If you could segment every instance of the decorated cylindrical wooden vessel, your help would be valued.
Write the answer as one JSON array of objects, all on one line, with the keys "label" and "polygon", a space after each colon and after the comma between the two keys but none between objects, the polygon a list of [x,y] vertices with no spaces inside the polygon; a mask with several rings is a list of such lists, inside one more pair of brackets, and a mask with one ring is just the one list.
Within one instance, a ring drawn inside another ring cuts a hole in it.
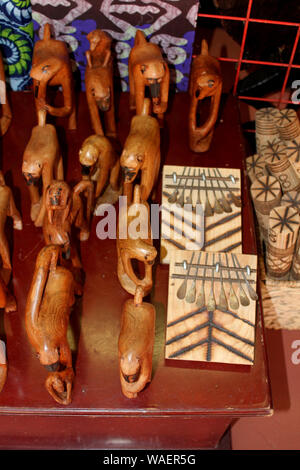
[{"label": "decorated cylindrical wooden vessel", "polygon": [[292,264],[299,230],[300,218],[298,211],[293,206],[280,206],[271,210],[269,218],[268,240],[266,252],[266,261],[267,273],[270,277],[277,278],[284,278],[290,271]]}]

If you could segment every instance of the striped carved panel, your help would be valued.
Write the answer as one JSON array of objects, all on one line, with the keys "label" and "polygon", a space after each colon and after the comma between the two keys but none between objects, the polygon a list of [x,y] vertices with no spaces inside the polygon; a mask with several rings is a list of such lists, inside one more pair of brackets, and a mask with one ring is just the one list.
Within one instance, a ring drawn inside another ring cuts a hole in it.
[{"label": "striped carved panel", "polygon": [[160,259],[163,264],[168,264],[175,250],[194,250],[236,252],[240,253],[242,249],[241,187],[241,181],[240,170],[234,169],[173,166],[163,166],[162,204],[161,211],[161,242]]}]

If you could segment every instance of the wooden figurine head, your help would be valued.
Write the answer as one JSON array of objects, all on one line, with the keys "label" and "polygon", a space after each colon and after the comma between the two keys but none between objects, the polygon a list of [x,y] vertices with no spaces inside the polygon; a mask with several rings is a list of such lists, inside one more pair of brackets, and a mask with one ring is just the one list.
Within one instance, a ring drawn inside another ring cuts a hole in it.
[{"label": "wooden figurine head", "polygon": [[[141,288],[143,292],[143,296],[146,296],[150,291],[152,287],[152,269],[157,255],[157,251],[153,245],[151,236],[150,217],[149,205],[141,200],[140,188],[137,184],[135,187],[133,203],[120,216],[120,221],[118,229],[117,247],[118,257],[118,278],[123,288],[128,292],[135,296],[137,287]],[[144,275],[142,278],[137,275],[132,264],[132,260],[137,260],[144,265]],[[131,224],[135,224],[137,220],[143,218],[140,224],[140,228],[138,236],[131,236],[130,229]],[[127,227],[128,230],[125,236],[120,234],[123,227]]]},{"label": "wooden figurine head", "polygon": [[[208,150],[210,145],[215,124],[217,119],[222,89],[222,80],[219,61],[208,53],[208,49],[207,42],[203,39],[202,44],[201,54],[194,58],[191,66],[190,83],[189,89],[190,95],[189,128],[189,144],[192,151],[199,152],[203,152]],[[199,101],[203,100],[210,97],[210,108],[208,117],[205,123],[198,127],[197,124],[197,108]]]}]

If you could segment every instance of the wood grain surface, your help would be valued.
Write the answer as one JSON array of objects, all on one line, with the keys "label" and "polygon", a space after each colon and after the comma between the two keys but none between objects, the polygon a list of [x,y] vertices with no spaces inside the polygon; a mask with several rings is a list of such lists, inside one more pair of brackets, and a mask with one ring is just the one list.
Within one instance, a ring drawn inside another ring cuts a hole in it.
[{"label": "wood grain surface", "polygon": [[[216,362],[236,364],[252,364],[254,357],[254,350],[256,303],[255,299],[257,259],[255,255],[251,255],[181,251],[177,251],[172,257],[170,265],[166,344],[166,358],[182,360]],[[195,295],[191,296],[192,289],[196,290]],[[246,270],[246,265],[250,270],[250,276]],[[185,286],[185,296],[181,294]],[[184,260],[188,264],[185,270]]]}]

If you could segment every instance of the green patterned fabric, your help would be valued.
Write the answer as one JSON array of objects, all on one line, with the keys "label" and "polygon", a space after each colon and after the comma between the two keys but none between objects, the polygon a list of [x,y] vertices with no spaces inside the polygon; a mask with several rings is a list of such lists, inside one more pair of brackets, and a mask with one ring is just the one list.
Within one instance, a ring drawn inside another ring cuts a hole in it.
[{"label": "green patterned fabric", "polygon": [[1,0],[0,5],[0,47],[4,62],[7,82],[13,90],[22,90],[27,87],[30,79],[29,74],[31,65],[33,46],[33,30],[31,4],[31,0]]}]

